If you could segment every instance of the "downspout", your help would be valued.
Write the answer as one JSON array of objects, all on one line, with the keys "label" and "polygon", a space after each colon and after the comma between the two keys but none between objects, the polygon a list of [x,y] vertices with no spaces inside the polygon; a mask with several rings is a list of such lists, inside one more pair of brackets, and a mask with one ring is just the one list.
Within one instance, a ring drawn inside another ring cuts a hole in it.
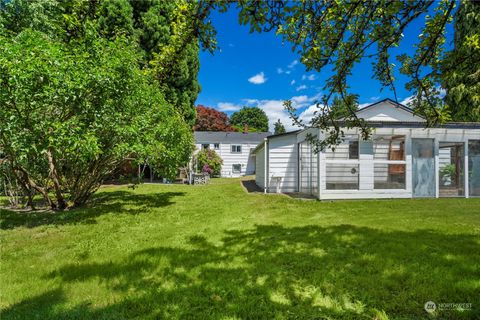
[{"label": "downspout", "polygon": [[265,143],[264,144],[264,193],[266,194],[268,189],[268,185],[267,187],[268,181],[268,167],[267,169],[268,163],[268,138],[264,138]]}]

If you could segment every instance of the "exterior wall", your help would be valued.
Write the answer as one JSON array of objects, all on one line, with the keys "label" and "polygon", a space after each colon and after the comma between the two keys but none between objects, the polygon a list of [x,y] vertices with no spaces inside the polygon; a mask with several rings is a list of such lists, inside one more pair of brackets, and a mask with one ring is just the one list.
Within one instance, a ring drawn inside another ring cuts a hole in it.
[{"label": "exterior wall", "polygon": [[[405,135],[405,189],[374,189],[374,164],[388,160],[376,159],[369,151],[373,149],[368,145],[373,142],[367,141],[360,141],[359,146],[360,150],[360,154],[358,163],[360,172],[359,186],[358,190],[326,190],[326,177],[332,173],[327,173],[326,166],[326,153],[322,152],[320,155],[321,162],[320,167],[320,199],[353,199],[376,198],[413,198],[412,185],[412,152],[411,143],[413,138],[429,138],[434,139],[435,147],[435,155],[436,197],[438,197],[438,169],[441,161],[444,161],[445,155],[440,152],[438,146],[440,142],[464,142],[467,149],[468,139],[480,139],[480,129],[459,129],[433,128],[429,129],[419,128],[376,128],[374,135]],[[357,134],[356,130],[348,130],[346,134]],[[465,162],[468,162],[468,155],[466,154]],[[377,172],[377,176],[383,174],[382,172]],[[464,190],[467,194],[469,190]],[[397,163],[403,163],[401,160]]]},{"label": "exterior wall", "polygon": [[297,138],[296,134],[288,134],[270,138],[268,141],[268,192],[278,192],[296,192],[298,188],[298,165],[297,142]]},{"label": "exterior wall", "polygon": [[256,150],[255,163],[256,170],[255,177],[256,184],[263,189],[265,186],[265,145],[264,145]]},{"label": "exterior wall", "polygon": [[[221,177],[236,177],[255,174],[255,159],[254,155],[251,151],[257,146],[257,144],[245,143],[219,143],[219,149],[214,149],[214,144],[210,143],[208,148],[215,150],[219,156],[223,159],[223,163],[221,171]],[[231,153],[231,145],[242,145],[241,153]],[[241,164],[241,173],[234,173],[232,166],[234,164]],[[196,146],[197,152],[203,147],[201,146],[208,143],[197,143]]]},{"label": "exterior wall", "polygon": [[357,113],[358,117],[362,118],[368,121],[406,121],[421,122],[425,120],[411,113],[400,108],[395,106],[389,102],[385,101],[378,104],[370,108],[360,109]]},{"label": "exterior wall", "polygon": [[[323,151],[319,153],[318,158],[319,182],[316,190],[319,199],[356,199],[379,198],[414,198],[412,183],[413,175],[412,139],[428,138],[433,140],[434,144],[435,182],[435,197],[439,197],[439,174],[438,169],[442,163],[449,160],[449,155],[439,149],[439,143],[444,142],[460,142],[464,144],[465,151],[464,166],[464,172],[468,172],[468,140],[480,140],[480,129],[432,128],[391,128],[383,127],[374,129],[373,136],[404,136],[404,160],[388,160],[388,144],[375,143],[374,141],[359,141],[358,145],[359,153],[358,159],[349,159],[349,149],[348,145],[337,146],[335,152]],[[298,192],[300,179],[298,155],[299,145],[304,143],[307,129],[296,134],[276,136],[268,138],[268,192]],[[395,181],[397,189],[381,189],[383,181],[387,181],[389,165],[405,165],[404,188],[401,182]],[[334,166],[341,166],[358,168],[358,186],[354,189],[331,188],[327,189],[327,179],[350,183],[354,182],[353,177],[348,175],[348,171],[339,170]],[[257,171],[257,184],[262,187],[264,183],[263,171],[264,167],[263,147],[256,150],[258,168],[262,167],[262,172]],[[358,129],[345,129],[345,134],[359,137]],[[468,198],[468,174],[464,174],[464,191]],[[313,170],[308,171],[316,175],[317,171]],[[316,129],[307,130],[314,134]],[[325,138],[317,131],[320,139]],[[375,189],[375,181],[380,181]],[[311,181],[316,181],[313,176]]]}]

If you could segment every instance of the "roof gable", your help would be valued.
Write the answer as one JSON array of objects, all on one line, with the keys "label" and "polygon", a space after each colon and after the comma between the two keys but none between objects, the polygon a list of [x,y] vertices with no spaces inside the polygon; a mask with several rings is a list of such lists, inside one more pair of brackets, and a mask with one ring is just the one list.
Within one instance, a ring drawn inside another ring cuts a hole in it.
[{"label": "roof gable", "polygon": [[424,122],[425,120],[421,117],[414,114],[413,110],[404,105],[394,101],[390,99],[385,99],[365,107],[361,109],[356,113],[359,118],[362,118],[367,121],[381,121],[390,122],[394,121],[413,122]]}]

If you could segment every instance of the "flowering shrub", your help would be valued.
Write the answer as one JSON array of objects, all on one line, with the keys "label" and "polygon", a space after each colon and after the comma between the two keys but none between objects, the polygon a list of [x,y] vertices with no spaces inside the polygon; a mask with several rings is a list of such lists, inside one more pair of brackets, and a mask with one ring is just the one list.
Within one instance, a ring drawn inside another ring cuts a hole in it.
[{"label": "flowering shrub", "polygon": [[204,164],[202,168],[202,173],[206,173],[210,175],[212,175],[213,171],[208,164]]},{"label": "flowering shrub", "polygon": [[220,175],[221,167],[223,163],[223,161],[219,155],[213,150],[209,149],[204,149],[197,153],[196,160],[197,158],[197,168],[201,168],[202,173],[203,172],[208,172],[204,170],[208,169],[207,168],[212,172],[209,172],[210,175]]}]

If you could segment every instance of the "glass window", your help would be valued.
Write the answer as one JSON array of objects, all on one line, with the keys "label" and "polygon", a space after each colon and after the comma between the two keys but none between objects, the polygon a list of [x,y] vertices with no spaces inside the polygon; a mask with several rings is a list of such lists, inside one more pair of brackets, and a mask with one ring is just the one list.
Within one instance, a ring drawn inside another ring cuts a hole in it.
[{"label": "glass window", "polygon": [[405,160],[405,136],[401,135],[383,135],[379,136],[375,136],[373,145],[374,155],[374,160],[394,160],[399,161]]},{"label": "glass window", "polygon": [[359,144],[358,140],[353,140],[355,141],[349,141],[349,159],[359,159]]},{"label": "glass window", "polygon": [[464,196],[464,142],[440,142],[439,147],[439,193],[440,197],[449,197]]},{"label": "glass window", "polygon": [[232,172],[235,173],[241,173],[241,164],[233,164],[232,167]]},{"label": "glass window", "polygon": [[234,153],[241,153],[242,151],[242,146],[240,145],[231,145],[231,152]]},{"label": "glass window", "polygon": [[349,190],[353,189],[358,190],[359,188],[359,164],[346,164],[326,163],[326,190]]},{"label": "glass window", "polygon": [[334,151],[330,148],[325,150],[326,158],[328,160],[355,160],[359,159],[359,148],[358,137],[353,135],[349,135],[351,136],[346,136],[343,142],[336,146],[334,146]]},{"label": "glass window", "polygon": [[210,145],[208,144],[202,144],[202,150],[209,149]]},{"label": "glass window", "polygon": [[469,140],[468,145],[469,174],[468,179],[469,177],[469,196],[480,196],[480,140]]},{"label": "glass window", "polygon": [[374,189],[405,189],[405,164],[398,164],[378,163],[374,163]]},{"label": "glass window", "polygon": [[214,145],[214,149],[217,150],[219,150],[220,146],[220,144],[219,143],[215,143]]}]

